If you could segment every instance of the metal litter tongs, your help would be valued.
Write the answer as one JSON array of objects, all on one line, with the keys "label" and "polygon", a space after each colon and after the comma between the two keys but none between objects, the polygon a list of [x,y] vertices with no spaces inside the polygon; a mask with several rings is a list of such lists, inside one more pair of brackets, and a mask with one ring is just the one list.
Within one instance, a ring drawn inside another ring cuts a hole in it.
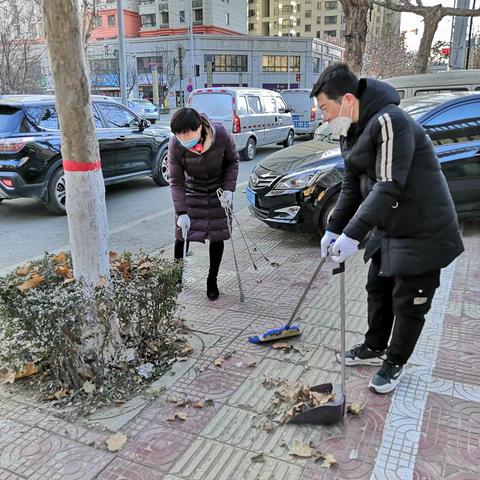
[{"label": "metal litter tongs", "polygon": [[321,393],[334,394],[333,398],[323,405],[307,409],[291,418],[289,423],[298,424],[315,424],[326,425],[338,423],[342,419],[346,412],[346,390],[345,367],[345,334],[346,330],[345,323],[345,264],[341,263],[337,268],[332,271],[333,275],[340,274],[339,282],[340,298],[340,313],[341,335],[341,385],[329,383],[317,385],[310,388],[311,391]]}]

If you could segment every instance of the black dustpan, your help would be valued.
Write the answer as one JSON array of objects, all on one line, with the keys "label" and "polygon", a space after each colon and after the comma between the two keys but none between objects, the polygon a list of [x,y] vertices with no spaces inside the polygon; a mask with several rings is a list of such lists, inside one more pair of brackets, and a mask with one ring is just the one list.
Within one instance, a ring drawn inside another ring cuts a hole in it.
[{"label": "black dustpan", "polygon": [[321,393],[334,394],[334,398],[325,404],[320,406],[307,409],[291,418],[288,423],[297,424],[307,424],[328,425],[340,422],[344,416],[346,411],[345,365],[345,266],[342,262],[337,269],[333,269],[333,274],[340,274],[340,307],[341,329],[341,384],[326,383],[311,387],[310,391]]}]

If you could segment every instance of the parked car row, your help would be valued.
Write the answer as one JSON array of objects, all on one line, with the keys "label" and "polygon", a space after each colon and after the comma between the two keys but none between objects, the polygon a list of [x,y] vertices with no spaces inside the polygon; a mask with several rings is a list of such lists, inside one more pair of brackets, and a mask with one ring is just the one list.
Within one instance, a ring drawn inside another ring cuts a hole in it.
[{"label": "parked car row", "polygon": [[[61,138],[54,96],[31,95],[33,96],[4,96],[0,98],[0,202],[6,199],[23,198],[35,198],[45,203],[50,211],[57,214],[65,214],[65,185],[61,154]],[[167,146],[171,133],[169,128],[150,125],[149,121],[142,118],[110,97],[92,96],[94,120],[100,151],[102,169],[106,185],[121,182],[149,174],[157,185],[168,185],[167,162]]]},{"label": "parked car row", "polygon": [[[257,165],[250,177],[247,192],[250,210],[256,217],[272,227],[318,232],[323,232],[337,199],[343,177],[343,161],[337,141],[332,140],[327,123],[317,129],[314,139],[272,154]],[[480,94],[473,92],[451,92],[428,96],[412,97],[402,101],[400,106],[422,125],[433,142],[460,218],[477,217],[480,213]]]}]

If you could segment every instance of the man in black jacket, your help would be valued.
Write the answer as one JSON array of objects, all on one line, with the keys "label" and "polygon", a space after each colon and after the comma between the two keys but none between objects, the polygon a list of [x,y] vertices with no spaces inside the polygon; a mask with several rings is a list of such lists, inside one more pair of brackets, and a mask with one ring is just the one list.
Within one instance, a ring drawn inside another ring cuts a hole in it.
[{"label": "man in black jacket", "polygon": [[372,79],[358,79],[346,65],[338,63],[325,68],[310,94],[316,98],[325,120],[329,122],[332,134],[339,137],[345,168],[341,192],[321,243],[322,257],[330,253],[334,261],[341,262],[357,253],[359,242],[371,231],[364,255],[365,261],[371,260],[366,288],[368,295],[368,327],[363,344],[354,347],[345,354],[346,365],[383,365],[370,382],[369,387],[377,393],[388,393],[395,389],[403,373],[403,367],[414,350],[440,278],[440,269],[452,262],[464,250],[453,202],[431,142],[422,127],[398,106],[400,99],[395,89],[386,83]]}]

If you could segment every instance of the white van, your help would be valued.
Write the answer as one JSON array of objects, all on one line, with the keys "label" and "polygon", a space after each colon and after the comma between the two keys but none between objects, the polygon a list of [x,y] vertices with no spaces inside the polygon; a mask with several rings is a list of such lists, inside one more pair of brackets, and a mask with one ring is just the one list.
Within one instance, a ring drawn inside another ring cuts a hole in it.
[{"label": "white van", "polygon": [[427,74],[409,75],[384,79],[384,81],[393,86],[398,92],[401,98],[406,98],[423,95],[428,95],[445,92],[458,91],[480,91],[480,69],[473,69],[471,70],[453,70]]},{"label": "white van", "polygon": [[294,136],[294,128],[291,114],[280,94],[274,91],[264,89],[231,87],[214,87],[194,90],[190,95],[187,104],[201,113],[205,113],[212,121],[220,123],[233,134],[237,149],[240,153],[243,160],[253,160],[258,146],[272,144],[280,144],[287,148],[293,144]]},{"label": "white van", "polygon": [[280,91],[280,93],[288,106],[291,110],[294,128],[297,135],[309,135],[313,137],[315,131],[322,122],[322,115],[315,97],[310,98],[310,89],[289,89]]}]

